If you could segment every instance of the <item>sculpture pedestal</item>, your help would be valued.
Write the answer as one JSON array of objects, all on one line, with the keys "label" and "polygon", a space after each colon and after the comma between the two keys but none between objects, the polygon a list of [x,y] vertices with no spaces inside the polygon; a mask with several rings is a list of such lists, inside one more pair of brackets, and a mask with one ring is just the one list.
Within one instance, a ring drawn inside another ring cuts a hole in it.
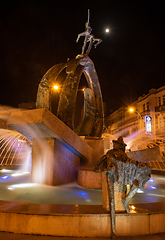
[{"label": "sculpture pedestal", "polygon": [[88,169],[80,169],[78,172],[78,179],[77,181],[80,186],[85,188],[96,189],[100,189],[101,191],[102,187],[102,174],[100,173],[96,173],[92,170]]},{"label": "sculpture pedestal", "polygon": [[51,185],[57,185],[62,184],[73,181],[77,180],[79,162],[84,163],[91,162],[92,154],[92,148],[86,144],[83,140],[58,118],[47,109],[43,108],[44,109],[39,109],[23,111],[13,112],[8,120],[8,125],[25,136],[33,141],[32,146],[32,182],[33,182]]},{"label": "sculpture pedestal", "polygon": [[[50,185],[53,186],[75,181],[77,180],[78,170],[80,163],[80,158],[78,157],[72,152],[64,146],[57,140],[53,138],[46,138],[48,139],[44,139],[45,143],[45,146],[41,146],[43,145],[38,143],[38,140],[34,139],[33,138],[32,151],[32,159],[31,180],[32,182]],[[42,148],[42,147],[44,147],[44,152]]]},{"label": "sculpture pedestal", "polygon": [[81,187],[97,189],[101,189],[102,187],[102,182],[101,173],[97,173],[93,172],[93,170],[95,166],[98,161],[104,154],[104,140],[96,138],[90,137],[81,136],[85,143],[89,145],[93,150],[91,161],[88,161],[83,167],[83,169],[80,169],[78,173],[78,183]]},{"label": "sculpture pedestal", "polygon": [[[108,189],[107,182],[106,173],[102,173],[102,205],[103,209],[104,209],[108,212],[110,211],[109,206],[109,204]],[[119,187],[117,183],[114,183],[114,191],[115,207],[115,212],[125,212],[125,209],[121,200],[122,194],[119,190]]]},{"label": "sculpture pedestal", "polygon": [[100,139],[96,137],[92,137],[80,136],[84,141],[87,144],[93,149],[92,156],[92,158],[90,162],[89,160],[86,166],[91,168],[93,170],[95,166],[100,159],[104,154],[104,140],[102,139]]}]

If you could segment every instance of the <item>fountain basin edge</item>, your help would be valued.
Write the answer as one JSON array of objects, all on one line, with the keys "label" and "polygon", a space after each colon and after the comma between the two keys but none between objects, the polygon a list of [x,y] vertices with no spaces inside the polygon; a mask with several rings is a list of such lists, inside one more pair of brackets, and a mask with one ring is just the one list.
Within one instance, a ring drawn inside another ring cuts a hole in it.
[{"label": "fountain basin edge", "polygon": [[[110,222],[110,215],[103,210],[102,206],[98,205],[65,205],[43,204],[23,203],[4,201],[0,201],[0,231],[7,232],[26,234],[59,236],[68,237],[108,237],[111,235]],[[142,204],[135,204],[138,213],[116,213],[116,230],[117,236],[128,236],[143,235],[154,234],[164,232],[165,214],[165,202],[160,203]]]}]

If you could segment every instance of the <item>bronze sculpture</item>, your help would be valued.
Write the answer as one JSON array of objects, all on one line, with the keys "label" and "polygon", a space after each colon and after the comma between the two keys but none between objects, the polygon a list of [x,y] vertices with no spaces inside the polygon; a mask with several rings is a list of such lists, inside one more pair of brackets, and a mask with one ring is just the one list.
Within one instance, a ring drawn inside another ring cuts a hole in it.
[{"label": "bronze sculpture", "polygon": [[[108,211],[110,212],[111,225],[112,233],[112,239],[116,239],[115,211],[120,211],[116,203],[121,201],[120,208],[122,204],[124,209],[127,213],[131,211],[130,210],[128,202],[136,193],[139,187],[143,187],[145,183],[149,180],[150,176],[151,170],[146,163],[141,163],[130,159],[125,152],[126,145],[124,142],[122,137],[120,137],[116,140],[113,140],[113,149],[109,150],[100,160],[95,167],[94,170],[96,172],[106,173],[107,188],[108,190],[109,207]],[[115,194],[116,191],[119,194]],[[127,188],[129,185],[129,189]]]},{"label": "bronze sculpture", "polygon": [[98,42],[94,45],[95,49],[99,43],[100,44],[102,41],[101,39],[97,38],[92,34],[91,35],[92,29],[90,26],[89,20],[90,18],[90,11],[88,8],[88,19],[85,25],[85,31],[79,34],[78,35],[76,42],[78,42],[80,37],[82,36],[86,37],[84,39],[84,41],[82,49],[82,54],[81,52],[82,56],[84,54],[87,43],[88,41],[89,43],[87,51],[86,49],[86,54],[88,55],[92,47],[93,43],[97,41]]},{"label": "bronze sculpture", "polygon": [[[84,43],[82,49],[82,54],[77,56],[75,59],[70,59],[65,63],[58,64],[49,69],[43,77],[40,83],[38,88],[36,104],[36,108],[46,108],[51,111],[62,121],[79,135],[84,136],[97,137],[101,137],[103,129],[103,116],[104,118],[102,95],[98,77],[96,71],[95,67],[92,61],[88,56],[94,42],[98,42],[94,46],[96,47],[102,40],[94,37],[91,33],[92,29],[89,24],[90,12],[88,8],[88,20],[86,23],[86,31],[78,35],[77,42],[80,36],[85,36]],[[85,76],[88,87],[84,91],[84,109],[83,118],[80,124],[76,128],[74,123],[75,115],[75,111],[77,94],[80,81],[82,74],[86,75]],[[57,113],[55,113],[52,110],[52,98],[53,100],[52,87],[54,83],[60,85],[59,98]],[[87,51],[86,49],[86,54],[84,54],[87,42],[90,42]]]},{"label": "bronze sculpture", "polygon": [[[121,193],[121,200],[123,204],[126,211],[127,212],[131,211],[130,210],[128,203],[128,202],[136,193],[138,189],[139,188],[144,186],[146,182],[150,179],[151,168],[148,167],[147,163],[143,163],[135,161],[130,159],[125,152],[125,149],[126,145],[124,142],[122,137],[120,137],[116,140],[113,140],[113,149],[109,150],[100,160],[95,167],[94,171],[97,172],[105,172],[107,173],[107,177],[108,179],[111,175],[114,179],[114,183],[115,181],[118,185],[118,189]],[[128,184],[129,186],[129,191],[127,188]],[[102,164],[102,167],[99,166]]]}]

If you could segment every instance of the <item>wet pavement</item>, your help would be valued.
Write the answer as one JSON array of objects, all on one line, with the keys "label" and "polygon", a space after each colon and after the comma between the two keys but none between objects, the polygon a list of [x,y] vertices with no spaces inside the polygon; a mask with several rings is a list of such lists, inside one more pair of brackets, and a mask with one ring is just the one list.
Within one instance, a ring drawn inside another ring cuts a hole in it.
[{"label": "wet pavement", "polygon": [[[51,204],[84,205],[102,205],[102,190],[97,190],[82,188],[75,183],[68,184],[61,186],[48,186],[39,184],[31,183],[30,180],[30,173],[26,172],[14,171],[4,171],[0,170],[0,200],[30,203]],[[137,194],[130,200],[129,204],[162,202],[165,201],[165,175],[152,174],[151,178],[146,184],[144,188],[139,189]]]}]

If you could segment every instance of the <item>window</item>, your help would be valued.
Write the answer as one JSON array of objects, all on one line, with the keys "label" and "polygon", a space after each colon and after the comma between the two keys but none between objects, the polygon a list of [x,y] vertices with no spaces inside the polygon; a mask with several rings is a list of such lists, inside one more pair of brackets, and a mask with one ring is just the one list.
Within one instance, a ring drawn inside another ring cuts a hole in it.
[{"label": "window", "polygon": [[147,102],[147,111],[149,111],[149,102]]},{"label": "window", "polygon": [[143,112],[145,112],[145,104],[143,104]]},{"label": "window", "polygon": [[159,97],[159,106],[161,106],[161,97]]},{"label": "window", "polygon": [[165,95],[163,95],[163,105],[165,105]]}]

